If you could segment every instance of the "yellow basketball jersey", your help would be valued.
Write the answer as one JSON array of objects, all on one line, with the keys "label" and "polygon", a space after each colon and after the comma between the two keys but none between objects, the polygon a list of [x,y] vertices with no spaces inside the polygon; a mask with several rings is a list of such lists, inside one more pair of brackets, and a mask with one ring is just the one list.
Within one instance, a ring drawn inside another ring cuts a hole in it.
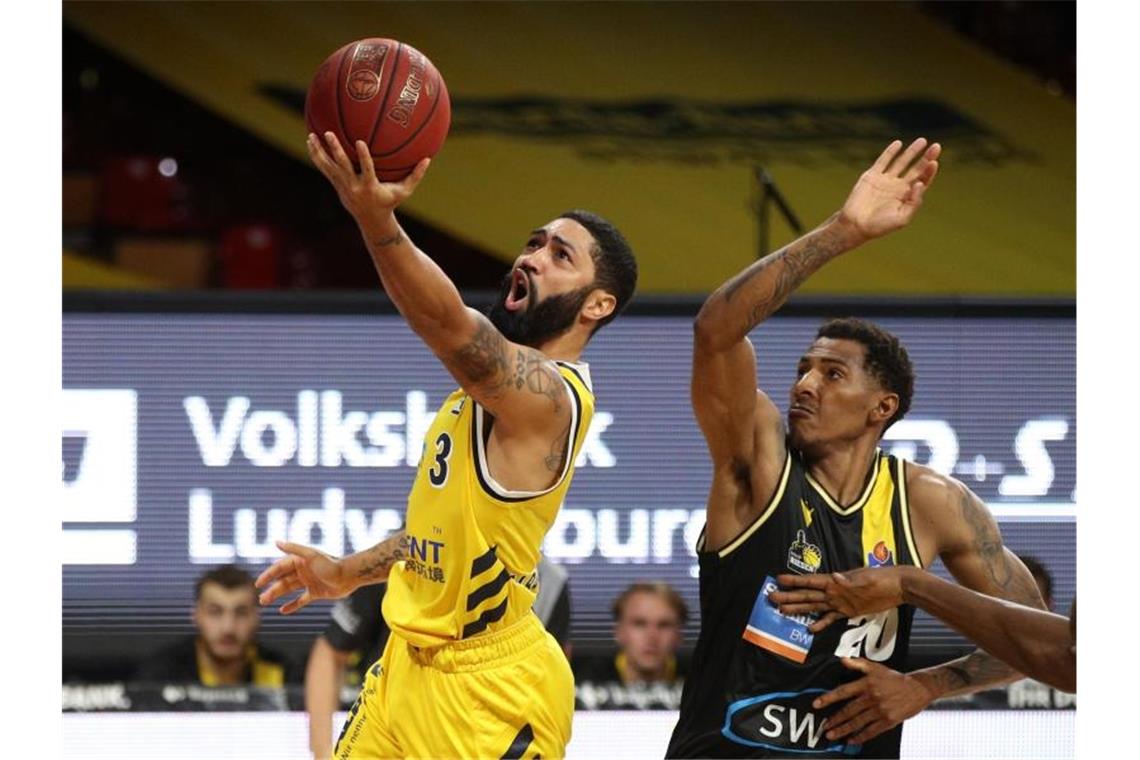
[{"label": "yellow basketball jersey", "polygon": [[558,481],[548,489],[537,492],[513,492],[497,484],[488,470],[485,449],[491,416],[460,388],[444,401],[425,437],[424,451],[408,501],[405,530],[409,541],[408,558],[392,566],[382,609],[390,629],[417,647],[433,646],[503,629],[529,613],[538,591],[537,569],[542,541],[555,520],[567,490],[594,411],[594,399],[587,364],[557,362],[571,401],[571,446]]}]

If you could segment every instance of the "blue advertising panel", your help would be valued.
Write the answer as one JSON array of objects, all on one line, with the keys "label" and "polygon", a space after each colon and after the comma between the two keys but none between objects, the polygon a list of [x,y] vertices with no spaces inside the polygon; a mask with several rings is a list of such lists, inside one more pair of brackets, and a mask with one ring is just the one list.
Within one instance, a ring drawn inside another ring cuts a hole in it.
[{"label": "blue advertising panel", "polygon": [[[67,313],[63,322],[64,645],[90,635],[153,637],[188,630],[193,580],[209,566],[234,561],[256,571],[278,555],[275,539],[312,543],[335,555],[366,548],[401,525],[405,500],[431,417],[455,382],[396,314]],[[1007,545],[1040,558],[1055,575],[1058,607],[1071,599],[1075,580],[1075,327],[1073,319],[923,316],[875,319],[904,340],[918,372],[916,394],[911,413],[888,432],[883,448],[959,478],[983,498],[999,517]],[[634,580],[659,579],[675,584],[697,612],[695,542],[701,527],[710,471],[706,450],[690,409],[691,318],[628,315],[601,331],[586,352],[597,396],[597,412],[559,520],[546,539],[545,553],[570,569],[575,645],[600,645],[611,640],[611,599]],[[776,317],[754,332],[761,386],[784,410],[797,359],[815,335],[819,317]],[[262,628],[271,639],[307,639],[323,628],[329,607],[318,603],[295,617],[267,615]],[[925,617],[918,617],[915,646],[961,641]],[[695,642],[696,614],[686,638]]]}]

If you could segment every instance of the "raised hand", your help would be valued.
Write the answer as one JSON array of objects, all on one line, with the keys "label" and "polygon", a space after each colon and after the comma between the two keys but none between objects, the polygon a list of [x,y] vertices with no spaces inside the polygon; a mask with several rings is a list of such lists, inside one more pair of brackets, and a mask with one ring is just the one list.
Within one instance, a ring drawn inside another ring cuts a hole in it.
[{"label": "raised hand", "polygon": [[937,174],[941,146],[937,142],[927,146],[926,138],[918,138],[903,151],[901,141],[896,140],[887,147],[871,167],[860,176],[840,212],[840,219],[866,240],[882,236],[907,225],[921,206],[923,197]]},{"label": "raised hand", "polygon": [[361,225],[383,220],[399,205],[411,196],[427,171],[431,159],[427,158],[420,161],[409,175],[399,182],[382,182],[377,178],[371,154],[365,142],[358,139],[354,146],[360,167],[358,172],[334,133],[327,131],[324,135],[324,146],[317,135],[310,133],[307,139],[308,152],[313,163],[335,188],[343,205]]},{"label": "raised hand", "polygon": [[281,614],[292,614],[317,599],[332,599],[344,597],[353,591],[356,585],[339,560],[310,547],[278,540],[277,547],[287,555],[276,561],[257,578],[255,586],[266,589],[259,595],[259,601],[263,606],[271,604],[276,600],[295,591],[303,591],[300,595],[280,607]]},{"label": "raised hand", "polygon": [[902,578],[911,568],[899,567],[860,568],[840,573],[805,575],[782,574],[776,577],[780,589],[769,596],[778,605],[781,613],[790,615],[824,613],[822,617],[809,627],[809,631],[817,633],[835,621],[859,615],[874,614],[903,604]]}]

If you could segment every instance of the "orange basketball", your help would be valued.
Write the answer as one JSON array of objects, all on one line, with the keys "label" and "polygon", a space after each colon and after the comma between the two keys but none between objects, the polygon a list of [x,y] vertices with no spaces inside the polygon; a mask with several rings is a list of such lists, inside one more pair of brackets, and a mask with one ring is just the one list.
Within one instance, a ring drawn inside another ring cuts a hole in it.
[{"label": "orange basketball", "polygon": [[305,119],[308,130],[321,136],[328,131],[335,133],[351,159],[356,163],[355,140],[363,140],[369,145],[378,177],[384,181],[396,181],[405,178],[422,158],[436,155],[442,146],[450,127],[450,101],[446,86],[438,71],[428,58],[410,45],[386,38],[368,38],[349,43],[330,55],[317,70],[309,87],[305,104]]}]

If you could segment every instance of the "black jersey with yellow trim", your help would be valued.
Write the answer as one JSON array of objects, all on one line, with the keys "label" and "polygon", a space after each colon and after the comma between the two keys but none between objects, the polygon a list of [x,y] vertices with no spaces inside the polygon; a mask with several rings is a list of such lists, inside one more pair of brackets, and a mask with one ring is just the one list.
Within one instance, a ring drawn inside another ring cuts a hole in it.
[{"label": "black jersey with yellow trim", "polygon": [[779,574],[841,571],[866,566],[921,565],[913,535],[905,487],[906,463],[900,459],[877,451],[860,497],[853,504],[842,506],[810,475],[801,455],[789,447],[777,490],[756,520],[719,551],[704,551],[703,533],[697,547],[700,570],[701,631],[683,693],[679,719],[667,750],[667,757],[899,757],[901,725],[860,746],[826,739],[824,720],[842,705],[819,711],[810,706],[816,696],[860,676],[842,665],[839,657],[865,657],[899,671],[905,663],[914,608],[906,604],[879,614],[842,620],[813,636],[807,630],[814,617],[781,615],[767,598]]}]

